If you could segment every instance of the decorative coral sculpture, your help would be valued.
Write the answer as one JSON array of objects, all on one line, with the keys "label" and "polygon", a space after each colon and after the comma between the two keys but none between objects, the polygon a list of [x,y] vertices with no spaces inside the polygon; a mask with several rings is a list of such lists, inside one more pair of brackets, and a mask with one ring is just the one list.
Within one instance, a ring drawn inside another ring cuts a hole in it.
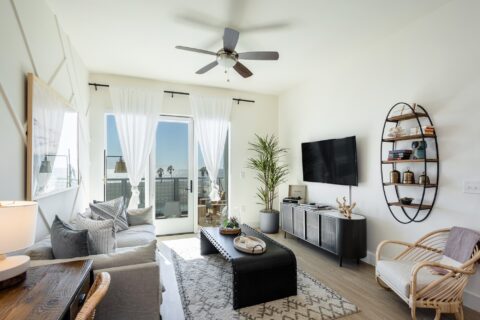
[{"label": "decorative coral sculpture", "polygon": [[352,211],[355,207],[356,206],[356,202],[350,205],[347,205],[346,198],[347,197],[343,197],[343,202],[340,202],[337,197],[336,201],[338,204],[338,208],[339,212],[343,214],[346,218],[351,219]]}]

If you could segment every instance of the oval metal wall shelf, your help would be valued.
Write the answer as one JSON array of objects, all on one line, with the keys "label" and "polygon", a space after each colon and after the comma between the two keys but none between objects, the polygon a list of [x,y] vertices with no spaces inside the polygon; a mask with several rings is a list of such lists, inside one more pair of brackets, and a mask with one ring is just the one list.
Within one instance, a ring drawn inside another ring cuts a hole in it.
[{"label": "oval metal wall shelf", "polygon": [[[439,159],[437,135],[436,130],[433,135],[424,133],[421,120],[425,119],[428,125],[433,126],[432,120],[425,108],[417,104],[415,108],[408,104],[403,102],[399,102],[392,106],[388,113],[383,126],[380,151],[382,188],[390,212],[397,222],[404,224],[415,222],[421,222],[426,220],[429,216],[433,208],[437,196],[439,179]],[[436,176],[436,182],[428,184],[409,184],[385,182],[384,175],[384,166],[391,165],[394,171],[399,163],[410,163],[413,165],[423,165],[424,172],[427,176],[429,164],[435,166]],[[383,160],[384,144],[390,144],[390,150],[395,150],[398,141],[422,141],[425,143],[427,140],[434,141],[435,147],[435,154],[433,158],[427,158],[427,153],[424,159],[392,160]],[[420,129],[420,134],[397,137],[393,138],[389,137],[385,137],[385,130],[388,123],[394,123],[397,128],[401,122],[407,120],[416,120],[417,124]],[[422,190],[420,203],[405,205],[400,202],[400,188],[417,188]],[[401,105],[411,110],[410,113],[400,115],[392,116],[392,112]],[[386,189],[394,187],[396,199],[395,201],[389,201]],[[433,190],[433,199],[427,203],[425,197],[427,189]]]}]

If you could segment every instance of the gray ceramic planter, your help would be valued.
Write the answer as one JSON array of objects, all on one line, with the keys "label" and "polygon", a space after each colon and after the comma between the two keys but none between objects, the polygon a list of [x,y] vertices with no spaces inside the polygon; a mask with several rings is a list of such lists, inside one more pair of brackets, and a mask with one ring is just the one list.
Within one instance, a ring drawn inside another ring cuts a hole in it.
[{"label": "gray ceramic planter", "polygon": [[278,233],[279,227],[279,212],[275,210],[273,211],[266,212],[264,211],[260,211],[260,228],[262,232],[267,233]]}]

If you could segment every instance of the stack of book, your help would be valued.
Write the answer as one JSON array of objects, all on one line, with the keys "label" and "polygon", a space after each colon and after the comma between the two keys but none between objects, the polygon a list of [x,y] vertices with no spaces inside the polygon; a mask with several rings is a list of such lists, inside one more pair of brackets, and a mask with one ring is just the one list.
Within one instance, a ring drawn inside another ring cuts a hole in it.
[{"label": "stack of book", "polygon": [[434,135],[435,133],[434,127],[432,126],[423,126],[422,128],[425,135]]},{"label": "stack of book", "polygon": [[406,160],[410,159],[412,152],[412,150],[404,149],[406,150],[393,150],[389,151],[388,160]]}]

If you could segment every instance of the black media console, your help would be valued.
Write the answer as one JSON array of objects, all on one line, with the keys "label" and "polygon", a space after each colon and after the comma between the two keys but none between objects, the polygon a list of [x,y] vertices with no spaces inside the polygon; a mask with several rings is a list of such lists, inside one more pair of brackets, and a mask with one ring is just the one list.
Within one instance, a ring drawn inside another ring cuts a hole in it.
[{"label": "black media console", "polygon": [[363,215],[353,214],[351,219],[346,218],[336,210],[324,210],[312,205],[303,205],[288,203],[282,203],[280,212],[281,216],[282,229],[286,234],[288,233],[334,254],[339,257],[339,264],[341,267],[343,258],[350,259],[356,259],[357,263],[367,255],[366,240],[366,219]]}]

